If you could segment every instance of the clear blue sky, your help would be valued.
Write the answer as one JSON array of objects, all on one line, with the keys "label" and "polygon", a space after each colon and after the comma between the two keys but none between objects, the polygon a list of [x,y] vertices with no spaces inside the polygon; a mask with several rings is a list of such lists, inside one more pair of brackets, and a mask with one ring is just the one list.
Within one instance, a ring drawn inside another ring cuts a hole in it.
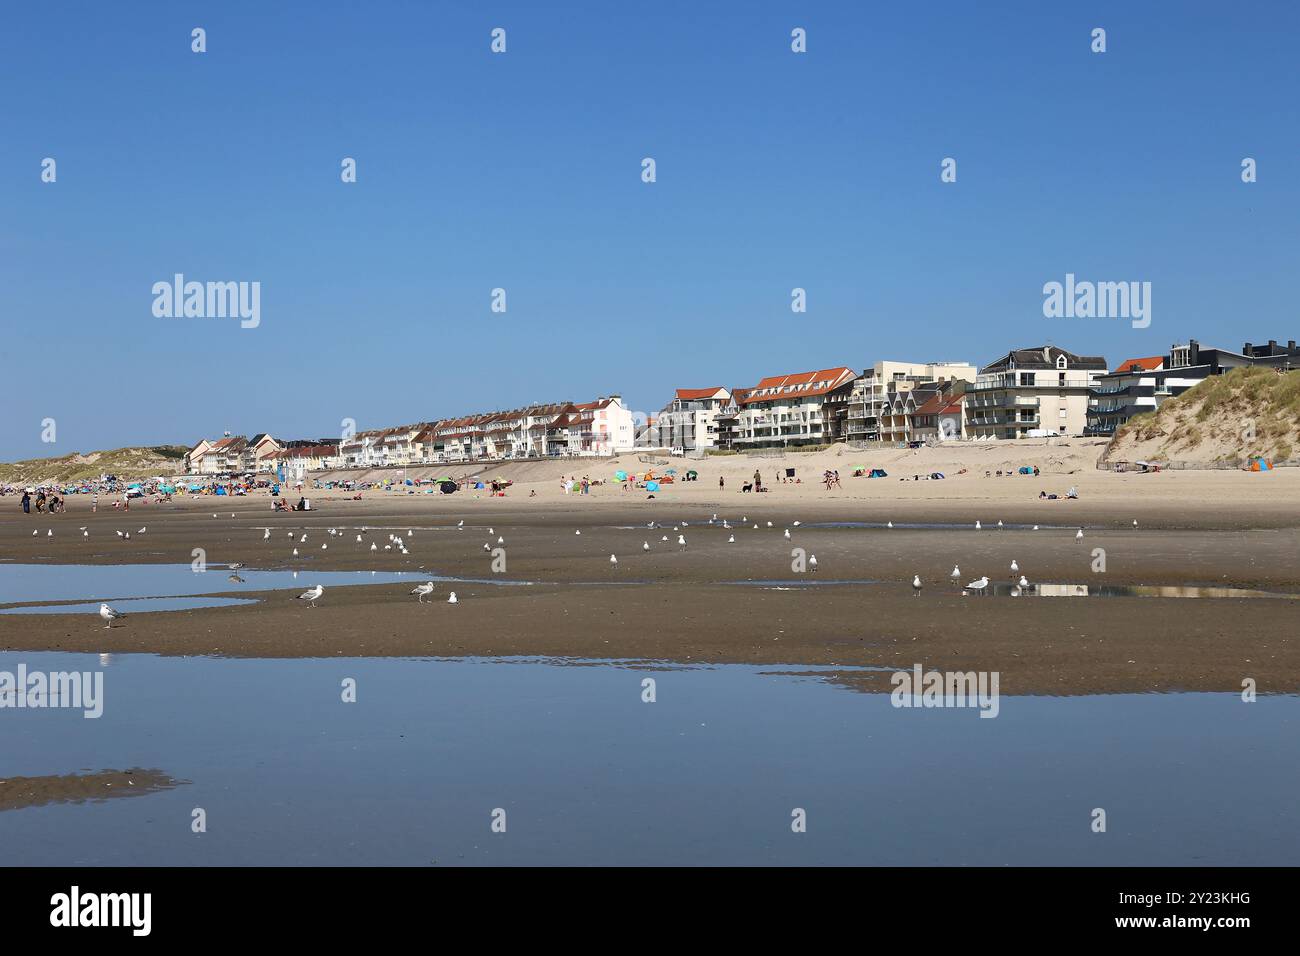
[{"label": "clear blue sky", "polygon": [[[1300,337],[1296,300],[1300,195],[1300,4],[1292,2],[870,2],[440,3],[424,0],[279,4],[228,1],[6,4],[0,16],[0,375],[0,459],[267,430],[284,437],[336,434],[345,416],[364,428],[526,403],[620,392],[635,409],[659,409],[676,386],[747,385],[768,374],[888,359],[989,361],[1008,349],[1050,342],[1117,362],[1193,337],[1217,345]],[[1153,282],[1153,324],[1141,331],[1120,320],[1043,318],[1042,285],[1069,272],[1082,278]],[[235,320],[154,318],[150,287],[180,271],[193,279],[261,281],[261,326],[245,330]],[[359,183],[340,183],[342,157],[357,158]],[[507,29],[508,53],[490,54],[489,31]],[[789,51],[793,27],[808,29],[808,54]],[[792,287],[808,289],[808,313],[790,312]],[[939,162],[957,158],[958,183],[940,183]],[[489,311],[491,288],[507,289],[508,313]],[[208,53],[190,52],[192,27],[207,29]],[[1090,53],[1090,30],[1106,28],[1108,52]],[[57,419],[58,444],[40,443],[43,418]],[[658,183],[641,183],[640,160],[657,159]],[[57,159],[58,183],[39,181],[43,157]],[[1241,183],[1240,161],[1258,160],[1259,182]]]}]

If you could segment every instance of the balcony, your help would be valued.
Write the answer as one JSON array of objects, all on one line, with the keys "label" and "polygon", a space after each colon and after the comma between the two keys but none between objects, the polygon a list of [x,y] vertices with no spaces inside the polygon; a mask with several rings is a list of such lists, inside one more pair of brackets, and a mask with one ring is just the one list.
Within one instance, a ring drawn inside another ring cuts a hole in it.
[{"label": "balcony", "polygon": [[1063,381],[1054,378],[1041,380],[1033,384],[1021,384],[1014,374],[985,377],[978,379],[973,387],[974,391],[1002,390],[1035,390],[1083,389],[1090,388],[1092,384],[1089,379],[1068,378]]}]

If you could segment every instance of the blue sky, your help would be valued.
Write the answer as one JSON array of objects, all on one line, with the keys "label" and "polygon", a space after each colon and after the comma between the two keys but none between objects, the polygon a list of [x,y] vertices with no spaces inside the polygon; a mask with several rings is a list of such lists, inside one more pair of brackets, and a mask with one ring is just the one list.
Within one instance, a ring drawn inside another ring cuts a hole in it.
[{"label": "blue sky", "polygon": [[[1294,53],[1300,4],[1275,2],[585,3],[437,3],[424,0],[274,4],[223,2],[7,4],[0,15],[0,282],[2,297],[0,459],[267,430],[286,438],[336,434],[344,417],[365,428],[528,403],[620,392],[634,409],[659,409],[677,386],[747,385],[768,374],[888,359],[989,361],[1008,349],[1050,342],[1115,362],[1194,337],[1219,346],[1300,337],[1295,306],[1300,195],[1300,86]],[[1082,279],[1151,281],[1153,323],[1145,330],[1118,319],[1044,319],[1042,285],[1070,271]],[[236,320],[154,318],[150,287],[180,271],[190,279],[260,281],[261,326],[242,330]],[[507,54],[489,52],[491,28],[507,29]],[[358,160],[358,183],[340,182],[342,157]],[[958,182],[939,182],[942,158],[958,160]],[[191,53],[190,30],[205,27],[209,52]],[[792,28],[808,30],[808,53],[790,52]],[[808,313],[791,313],[790,290],[807,289]],[[1259,182],[1241,183],[1240,161],[1257,159]],[[490,312],[491,288],[506,288],[508,312]],[[642,184],[640,161],[654,156],[659,181]],[[1090,31],[1107,29],[1107,53],[1090,52]],[[40,162],[56,158],[58,182],[41,183]],[[42,419],[57,420],[57,443],[41,443]]]}]

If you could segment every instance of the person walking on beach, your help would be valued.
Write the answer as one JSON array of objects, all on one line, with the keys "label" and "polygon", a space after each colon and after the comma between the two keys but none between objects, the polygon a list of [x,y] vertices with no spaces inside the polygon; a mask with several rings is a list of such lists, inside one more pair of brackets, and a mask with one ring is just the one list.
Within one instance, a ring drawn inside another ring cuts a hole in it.
[{"label": "person walking on beach", "polygon": [[754,476],[754,486],[756,493],[762,490],[761,473],[756,469]]},{"label": "person walking on beach", "polygon": [[92,512],[97,512],[98,494],[97,490],[92,496]]},{"label": "person walking on beach", "polygon": [[724,490],[725,484],[724,477],[720,475],[719,480],[719,488],[720,492]]},{"label": "person walking on beach", "polygon": [[31,496],[29,492],[24,492],[21,502],[22,508],[25,514],[30,514],[31,510]]}]

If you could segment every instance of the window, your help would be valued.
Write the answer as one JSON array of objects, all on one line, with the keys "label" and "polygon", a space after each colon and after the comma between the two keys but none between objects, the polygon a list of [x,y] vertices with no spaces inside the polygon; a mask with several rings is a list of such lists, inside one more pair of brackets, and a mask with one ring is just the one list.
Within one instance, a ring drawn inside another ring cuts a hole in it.
[{"label": "window", "polygon": [[1067,368],[1067,361],[1064,355],[1062,355],[1057,357],[1056,366],[1057,369],[1063,369]]}]

